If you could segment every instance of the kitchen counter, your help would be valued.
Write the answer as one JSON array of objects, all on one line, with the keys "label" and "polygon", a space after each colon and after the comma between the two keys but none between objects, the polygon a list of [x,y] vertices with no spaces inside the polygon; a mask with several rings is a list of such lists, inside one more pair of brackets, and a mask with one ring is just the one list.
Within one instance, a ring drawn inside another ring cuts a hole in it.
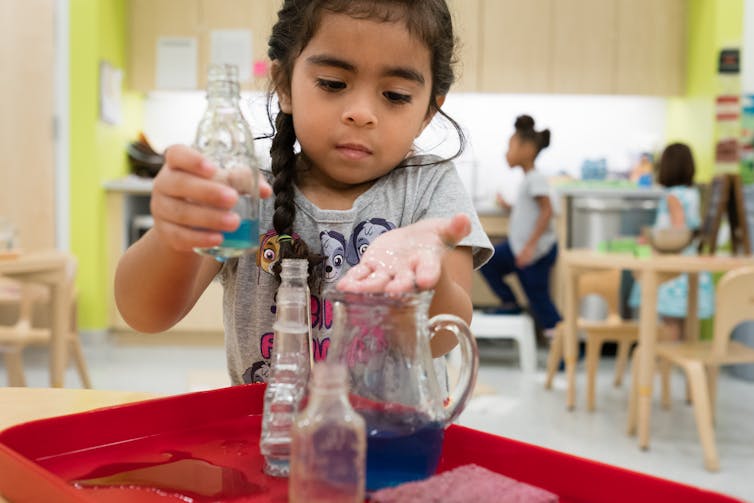
[{"label": "kitchen counter", "polygon": [[647,198],[658,199],[665,193],[661,186],[641,187],[627,183],[593,182],[580,182],[582,183],[566,184],[554,187],[555,191],[561,196],[568,197],[585,197],[608,198]]}]

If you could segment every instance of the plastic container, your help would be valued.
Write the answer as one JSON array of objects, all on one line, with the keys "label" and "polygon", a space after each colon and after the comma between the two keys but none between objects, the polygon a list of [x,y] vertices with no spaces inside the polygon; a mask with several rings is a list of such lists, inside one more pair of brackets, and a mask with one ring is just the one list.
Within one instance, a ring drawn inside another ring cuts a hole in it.
[{"label": "plastic container", "polygon": [[[133,503],[186,501],[168,494],[134,488],[80,490],[67,483],[109,465],[167,461],[164,452],[183,453],[216,466],[229,468],[257,486],[257,493],[244,501],[271,502],[287,501],[287,480],[267,476],[262,472],[263,460],[258,448],[264,384],[249,384],[209,391],[180,395],[25,423],[0,432],[0,494],[12,501],[51,503],[96,502]],[[686,503],[742,502],[731,497],[455,425],[447,428],[438,472],[473,463],[559,495],[562,502],[589,502],[682,501]],[[220,498],[195,498],[195,501],[224,501]]]}]

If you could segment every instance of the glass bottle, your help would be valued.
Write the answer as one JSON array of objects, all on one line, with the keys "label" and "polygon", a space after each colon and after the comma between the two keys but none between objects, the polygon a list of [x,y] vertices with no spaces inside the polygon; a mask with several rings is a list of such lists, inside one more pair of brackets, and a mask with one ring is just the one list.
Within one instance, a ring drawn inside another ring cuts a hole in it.
[{"label": "glass bottle", "polygon": [[310,392],[307,406],[297,417],[293,427],[291,461],[289,484],[289,503],[362,503],[365,497],[365,476],[366,432],[365,421],[350,405],[348,395],[347,371],[345,365],[329,363],[319,363],[313,367],[313,375],[309,385]]},{"label": "glass bottle", "polygon": [[210,248],[195,248],[196,252],[214,257],[219,261],[253,252],[258,246],[259,227],[258,222],[259,203],[258,194],[258,162],[254,154],[253,137],[240,108],[240,96],[238,76],[238,68],[234,65],[224,65],[212,64],[208,70],[207,108],[197,128],[194,147],[218,167],[216,179],[235,189],[239,195],[238,201],[232,210],[240,216],[240,226],[234,231],[225,232],[223,242],[218,246]]},{"label": "glass bottle", "polygon": [[310,333],[311,327],[309,311],[310,299],[307,283],[307,273],[308,261],[304,259],[282,259],[281,284],[278,288],[276,302],[276,320],[273,326],[274,334],[271,369],[265,393],[260,449],[265,459],[264,471],[269,475],[281,477],[288,476],[292,425],[299,408],[305,392],[310,368]]}]

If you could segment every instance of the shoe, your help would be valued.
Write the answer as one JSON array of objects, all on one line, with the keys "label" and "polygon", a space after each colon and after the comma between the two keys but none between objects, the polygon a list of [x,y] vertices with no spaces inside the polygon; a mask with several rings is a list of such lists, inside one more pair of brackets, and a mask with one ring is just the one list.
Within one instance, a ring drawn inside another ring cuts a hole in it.
[{"label": "shoe", "polygon": [[483,308],[482,312],[486,314],[511,315],[518,315],[523,313],[521,307],[516,304],[503,304],[503,305],[492,307]]}]

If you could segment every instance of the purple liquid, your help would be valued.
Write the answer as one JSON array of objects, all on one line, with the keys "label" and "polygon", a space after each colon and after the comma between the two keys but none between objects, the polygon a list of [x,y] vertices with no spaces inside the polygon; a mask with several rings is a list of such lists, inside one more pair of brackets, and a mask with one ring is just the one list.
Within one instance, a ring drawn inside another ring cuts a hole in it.
[{"label": "purple liquid", "polygon": [[406,482],[425,479],[435,473],[440,457],[444,435],[444,428],[442,424],[415,412],[408,412],[403,414],[393,413],[388,414],[372,410],[359,410],[367,424],[367,454],[366,487],[368,491],[375,491],[381,488],[395,486]]}]

